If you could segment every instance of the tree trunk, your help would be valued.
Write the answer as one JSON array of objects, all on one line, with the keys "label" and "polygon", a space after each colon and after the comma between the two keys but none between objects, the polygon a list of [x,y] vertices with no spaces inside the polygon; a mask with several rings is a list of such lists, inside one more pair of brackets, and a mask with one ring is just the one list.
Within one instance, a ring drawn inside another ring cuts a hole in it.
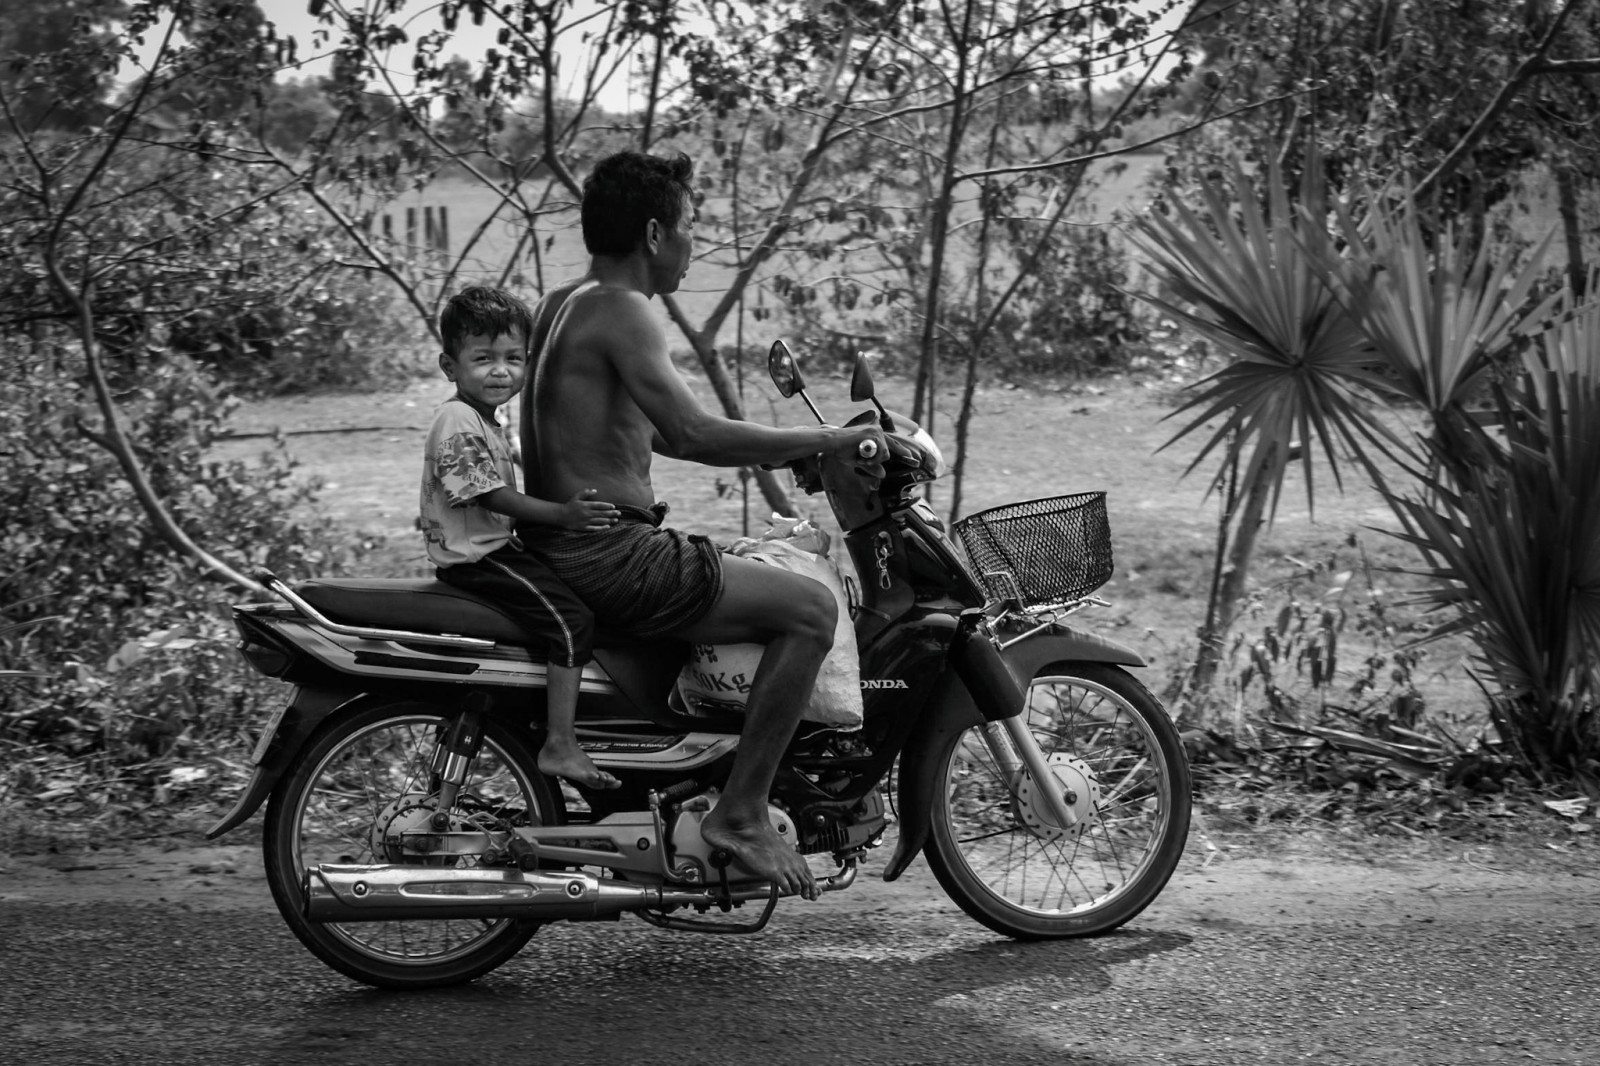
[{"label": "tree trunk", "polygon": [[962,29],[957,37],[957,67],[953,79],[950,125],[941,166],[940,187],[932,218],[933,239],[923,312],[924,317],[912,418],[931,434],[935,434],[935,399],[937,384],[939,319],[941,314],[940,295],[953,194],[957,179],[959,149],[964,139],[970,92],[967,87],[968,51],[966,44],[972,32],[973,5],[970,1],[964,8]]},{"label": "tree trunk", "polygon": [[1587,276],[1582,237],[1582,223],[1579,211],[1579,200],[1577,179],[1574,169],[1570,163],[1563,161],[1556,166],[1554,174],[1557,188],[1559,213],[1562,220],[1564,237],[1568,260],[1567,272],[1570,286],[1575,298],[1582,300],[1586,294]]},{"label": "tree trunk", "polygon": [[1273,487],[1270,463],[1262,463],[1254,480],[1246,489],[1242,504],[1232,525],[1233,533],[1215,583],[1216,593],[1199,636],[1200,644],[1189,689],[1191,708],[1202,724],[1207,716],[1207,700],[1220,662],[1222,650],[1235,621],[1250,571],[1252,557]]}]

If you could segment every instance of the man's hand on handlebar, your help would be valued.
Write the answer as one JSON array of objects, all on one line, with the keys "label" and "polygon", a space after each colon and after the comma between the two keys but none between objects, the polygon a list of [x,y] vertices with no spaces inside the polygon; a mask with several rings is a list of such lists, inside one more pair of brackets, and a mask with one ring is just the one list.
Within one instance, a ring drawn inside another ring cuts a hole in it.
[{"label": "man's hand on handlebar", "polygon": [[844,427],[837,430],[830,456],[853,467],[858,474],[880,481],[886,475],[883,461],[887,454],[887,441],[881,429],[875,423]]}]

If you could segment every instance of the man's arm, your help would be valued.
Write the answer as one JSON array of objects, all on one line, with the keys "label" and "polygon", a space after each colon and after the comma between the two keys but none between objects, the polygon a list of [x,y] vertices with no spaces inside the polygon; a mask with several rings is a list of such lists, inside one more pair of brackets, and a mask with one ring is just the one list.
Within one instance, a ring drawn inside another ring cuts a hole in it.
[{"label": "man's arm", "polygon": [[778,428],[719,416],[705,409],[671,361],[664,332],[642,296],[630,293],[613,296],[615,307],[606,309],[608,322],[606,352],[625,391],[655,426],[654,450],[660,454],[713,466],[742,466],[763,463],[773,464],[855,445],[862,440],[874,438],[882,449],[881,433],[874,425],[843,429],[830,427]]}]

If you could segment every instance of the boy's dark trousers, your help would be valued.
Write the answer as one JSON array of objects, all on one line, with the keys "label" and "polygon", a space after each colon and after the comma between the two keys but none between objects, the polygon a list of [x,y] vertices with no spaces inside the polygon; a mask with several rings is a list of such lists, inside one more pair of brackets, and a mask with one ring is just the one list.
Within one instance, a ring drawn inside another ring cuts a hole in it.
[{"label": "boy's dark trousers", "polygon": [[437,578],[453,586],[491,601],[528,633],[530,646],[536,652],[544,650],[549,662],[555,665],[578,668],[591,660],[594,631],[593,614],[538,556],[508,543],[476,562],[438,568]]}]

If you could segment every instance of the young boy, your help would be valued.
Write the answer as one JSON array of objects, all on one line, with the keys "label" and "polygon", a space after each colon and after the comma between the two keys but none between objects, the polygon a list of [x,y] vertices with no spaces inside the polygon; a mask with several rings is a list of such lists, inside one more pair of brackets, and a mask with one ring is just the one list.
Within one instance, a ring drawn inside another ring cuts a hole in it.
[{"label": "young boy", "polygon": [[539,499],[517,491],[514,458],[504,430],[496,421],[496,409],[514,398],[527,381],[533,320],[526,304],[502,290],[474,286],[450,298],[439,319],[443,346],[438,365],[457,392],[438,409],[427,439],[421,490],[421,522],[428,557],[438,568],[438,579],[491,600],[519,621],[535,646],[545,645],[548,657],[548,737],[537,759],[540,770],[590,788],[616,788],[621,782],[596,766],[576,741],[575,714],[582,668],[592,655],[593,615],[537,556],[525,550],[514,529],[517,523],[548,525],[574,531],[603,529],[614,524],[619,513],[611,504],[594,500],[595,490],[582,490],[563,504]]}]

